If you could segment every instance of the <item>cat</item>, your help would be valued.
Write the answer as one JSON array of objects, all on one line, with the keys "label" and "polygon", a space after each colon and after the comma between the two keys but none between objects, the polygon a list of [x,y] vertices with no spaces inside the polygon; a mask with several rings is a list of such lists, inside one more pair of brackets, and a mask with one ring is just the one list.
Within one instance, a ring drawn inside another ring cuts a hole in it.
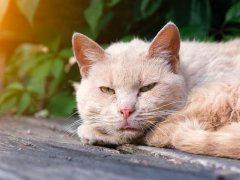
[{"label": "cat", "polygon": [[158,147],[170,147],[191,153],[225,157],[240,159],[240,39],[233,40],[225,43],[216,43],[188,41],[181,41],[178,27],[173,23],[169,21],[159,32],[151,42],[146,42],[136,38],[127,43],[121,42],[112,43],[105,51],[94,41],[80,33],[74,33],[72,42],[74,54],[79,66],[82,78],[76,94],[77,107],[82,123],[78,128],[78,135],[83,143],[100,145],[132,143]]}]

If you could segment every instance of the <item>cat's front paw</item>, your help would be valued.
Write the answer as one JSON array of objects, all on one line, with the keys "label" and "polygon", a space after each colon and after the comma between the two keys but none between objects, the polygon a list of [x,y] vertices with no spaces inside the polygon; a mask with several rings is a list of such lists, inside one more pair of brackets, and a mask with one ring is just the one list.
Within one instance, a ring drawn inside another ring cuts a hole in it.
[{"label": "cat's front paw", "polygon": [[78,127],[78,131],[77,132],[80,139],[83,144],[96,145],[103,145],[110,144],[107,141],[107,139],[104,134],[103,134],[96,129],[88,125],[82,125]]},{"label": "cat's front paw", "polygon": [[153,131],[151,131],[146,134],[143,141],[145,145],[157,147],[165,147],[169,145],[169,136],[166,135],[163,131],[156,129]]}]

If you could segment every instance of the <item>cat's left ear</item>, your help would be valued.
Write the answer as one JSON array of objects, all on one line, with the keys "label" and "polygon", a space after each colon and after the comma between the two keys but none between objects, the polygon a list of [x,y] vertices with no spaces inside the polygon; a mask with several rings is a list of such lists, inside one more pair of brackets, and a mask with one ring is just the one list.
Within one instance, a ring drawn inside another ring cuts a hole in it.
[{"label": "cat's left ear", "polygon": [[166,61],[171,65],[172,70],[174,73],[178,73],[179,71],[179,58],[180,40],[180,36],[179,31],[177,27],[174,23],[170,22],[163,27],[152,41],[150,47],[148,51],[148,54],[150,58],[156,58],[164,56],[166,57]]},{"label": "cat's left ear", "polygon": [[95,42],[86,36],[80,33],[74,33],[72,40],[73,49],[75,57],[77,60],[80,70],[82,77],[87,77],[88,73],[90,68],[96,61],[103,60],[105,56],[105,51]]}]

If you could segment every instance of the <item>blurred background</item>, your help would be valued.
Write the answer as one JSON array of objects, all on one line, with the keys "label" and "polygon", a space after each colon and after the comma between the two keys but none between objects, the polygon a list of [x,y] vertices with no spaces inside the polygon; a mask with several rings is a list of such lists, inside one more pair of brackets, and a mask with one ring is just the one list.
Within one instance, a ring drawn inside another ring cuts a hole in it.
[{"label": "blurred background", "polygon": [[196,40],[201,41],[227,41],[234,38],[240,37],[240,0],[124,0],[13,0],[0,0],[0,115],[16,115],[52,116],[69,116],[75,112],[74,90],[72,86],[73,82],[79,82],[80,78],[78,67],[75,63],[72,52],[71,45],[71,37],[74,32],[80,32],[92,38],[105,48],[112,42],[119,41],[129,41],[135,37],[151,40],[166,22],[173,21],[179,27],[182,39]]}]

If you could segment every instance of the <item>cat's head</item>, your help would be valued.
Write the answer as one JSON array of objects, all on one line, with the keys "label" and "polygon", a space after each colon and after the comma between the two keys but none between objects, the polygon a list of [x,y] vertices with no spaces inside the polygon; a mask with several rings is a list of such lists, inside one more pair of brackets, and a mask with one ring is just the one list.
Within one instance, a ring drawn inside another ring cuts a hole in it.
[{"label": "cat's head", "polygon": [[80,116],[84,123],[91,125],[109,134],[119,136],[123,138],[135,138],[141,135],[157,121],[160,121],[162,117],[179,108],[182,100],[185,96],[185,87],[184,80],[180,72],[179,65],[179,56],[180,40],[178,28],[172,23],[168,23],[156,36],[150,43],[135,39],[128,43],[115,43],[105,50],[101,48],[98,44],[82,34],[76,33],[73,36],[73,45],[74,53],[79,65],[82,78],[81,83],[77,91],[77,105]]}]

